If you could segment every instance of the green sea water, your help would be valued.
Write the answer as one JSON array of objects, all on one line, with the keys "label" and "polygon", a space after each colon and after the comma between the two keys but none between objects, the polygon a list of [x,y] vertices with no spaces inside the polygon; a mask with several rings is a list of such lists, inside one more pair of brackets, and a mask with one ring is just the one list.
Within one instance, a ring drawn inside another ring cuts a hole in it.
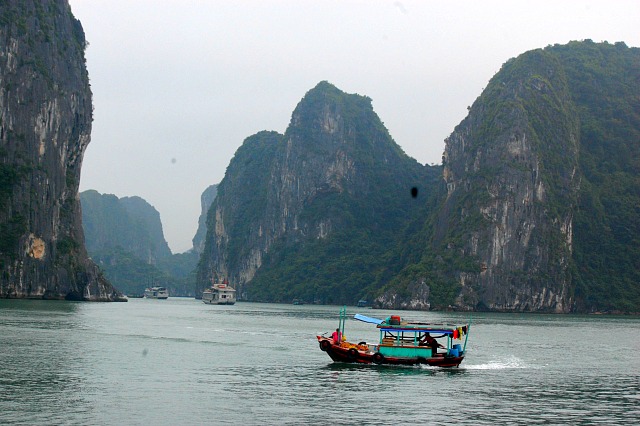
[{"label": "green sea water", "polygon": [[[0,300],[0,425],[64,425],[343,424],[395,425],[400,424],[637,424],[640,417],[640,317],[509,314],[473,314],[466,358],[460,368],[448,370],[417,366],[362,366],[334,363],[319,349],[315,335],[334,330],[338,323],[338,306],[258,304],[240,302],[233,306],[212,306],[193,299],[171,298],[165,301],[133,299],[126,303],[83,303],[52,301]],[[394,313],[410,320],[441,322],[467,322],[470,314],[369,310],[348,306],[348,312],[383,318]],[[376,326],[348,319],[344,332],[350,341],[376,341]]]}]

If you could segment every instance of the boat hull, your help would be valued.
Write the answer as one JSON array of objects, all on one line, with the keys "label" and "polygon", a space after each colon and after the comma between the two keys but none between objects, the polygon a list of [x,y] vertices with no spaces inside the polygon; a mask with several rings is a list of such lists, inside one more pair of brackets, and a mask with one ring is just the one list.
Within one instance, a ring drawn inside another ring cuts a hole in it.
[{"label": "boat hull", "polygon": [[216,305],[234,305],[236,301],[236,290],[228,285],[226,282],[214,284],[209,288],[204,290],[202,296],[202,301],[207,304]]},{"label": "boat hull", "polygon": [[153,299],[164,300],[168,299],[169,295],[167,289],[164,287],[153,287],[151,288],[146,288],[144,293],[144,297],[148,299]]},{"label": "boat hull", "polygon": [[449,368],[454,367],[458,367],[463,360],[465,356],[459,356],[455,357],[442,354],[436,356],[426,357],[402,357],[386,356],[370,350],[362,350],[352,347],[357,345],[337,345],[333,343],[332,339],[322,336],[317,336],[320,347],[320,349],[327,353],[333,361],[340,362],[366,364],[414,365],[421,364],[437,367]]},{"label": "boat hull", "polygon": [[219,305],[234,305],[235,303],[235,301],[223,301],[205,300],[203,298],[203,302],[206,304]]}]

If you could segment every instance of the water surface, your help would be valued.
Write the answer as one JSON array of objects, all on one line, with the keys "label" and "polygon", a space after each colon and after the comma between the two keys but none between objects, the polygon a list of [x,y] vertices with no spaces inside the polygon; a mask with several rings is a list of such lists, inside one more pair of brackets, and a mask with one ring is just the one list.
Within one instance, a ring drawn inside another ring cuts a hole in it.
[{"label": "water surface", "polygon": [[[636,424],[640,416],[640,317],[509,314],[473,314],[466,358],[459,369],[444,370],[421,366],[363,366],[333,363],[318,347],[315,335],[336,329],[339,307],[329,306],[238,303],[233,306],[211,306],[192,299],[172,298],[165,301],[133,299],[126,303],[85,303],[54,301],[0,300],[0,424],[174,425],[223,424],[446,424]],[[394,313],[413,320],[444,322],[469,321],[469,314],[368,310],[352,307],[347,311],[383,318]],[[352,341],[377,340],[376,326],[348,320],[344,334]]]}]

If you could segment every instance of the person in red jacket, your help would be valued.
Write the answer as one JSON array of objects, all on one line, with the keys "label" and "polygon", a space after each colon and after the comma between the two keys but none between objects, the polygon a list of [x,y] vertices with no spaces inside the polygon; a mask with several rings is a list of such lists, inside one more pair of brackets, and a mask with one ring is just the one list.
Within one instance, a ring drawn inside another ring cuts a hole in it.
[{"label": "person in red jacket", "polygon": [[334,344],[338,345],[341,343],[341,339],[342,337],[339,328],[338,328],[332,333],[332,337]]}]

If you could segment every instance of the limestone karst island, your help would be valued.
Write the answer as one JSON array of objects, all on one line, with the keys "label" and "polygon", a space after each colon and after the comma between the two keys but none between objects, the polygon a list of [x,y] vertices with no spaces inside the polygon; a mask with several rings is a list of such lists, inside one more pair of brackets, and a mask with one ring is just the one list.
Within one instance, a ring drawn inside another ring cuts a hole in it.
[{"label": "limestone karst island", "polygon": [[72,14],[67,1],[2,1],[0,20],[0,297],[109,301],[126,300],[123,295],[141,295],[150,284],[169,288],[169,294],[200,298],[211,282],[226,279],[234,286],[239,301],[292,302],[354,305],[361,301],[374,308],[436,310],[573,313],[638,313],[640,304],[640,50],[622,43],[596,43],[586,40],[532,50],[506,61],[446,140],[441,165],[424,165],[402,152],[365,95],[346,93],[325,80],[309,90],[301,99],[284,134],[265,130],[236,142],[239,146],[221,182],[212,182],[203,195],[200,226],[190,253],[172,254],[164,238],[159,213],[138,197],[123,199],[93,191],[78,193],[83,155],[91,139],[92,101],[84,55],[86,42],[82,25]]},{"label": "limestone karst island", "polygon": [[121,294],[109,283],[96,265],[88,258],[84,243],[78,190],[83,154],[90,140],[92,117],[92,101],[84,55],[86,40],[80,22],[74,18],[66,1],[45,2],[35,1],[4,1],[0,13],[0,206],[0,297],[111,301],[122,300]]}]

